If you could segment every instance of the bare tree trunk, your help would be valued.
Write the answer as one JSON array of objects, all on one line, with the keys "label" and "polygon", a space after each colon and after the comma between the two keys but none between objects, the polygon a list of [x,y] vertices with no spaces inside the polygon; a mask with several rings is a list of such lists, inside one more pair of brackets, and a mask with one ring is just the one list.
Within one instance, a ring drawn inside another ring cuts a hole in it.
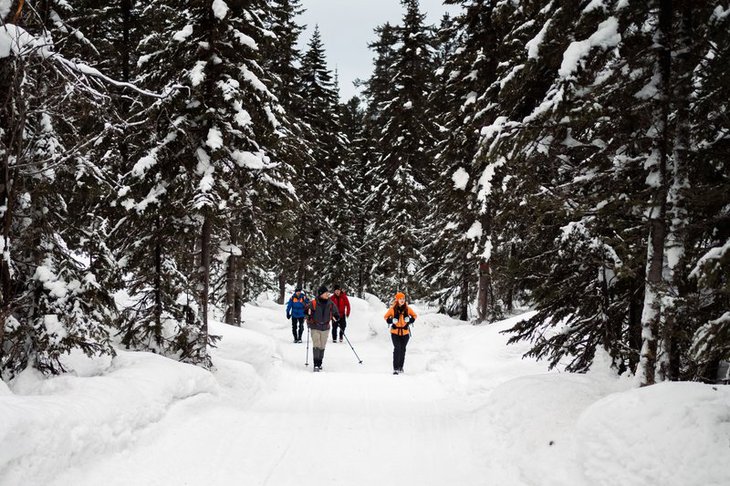
[{"label": "bare tree trunk", "polygon": [[469,269],[468,255],[466,252],[463,256],[460,295],[460,320],[467,321],[469,317],[468,313],[469,307]]},{"label": "bare tree trunk", "polygon": [[671,29],[672,13],[671,0],[655,0],[658,5],[658,27],[655,35],[657,58],[659,105],[654,127],[657,134],[654,147],[656,160],[652,169],[656,178],[650,211],[649,235],[647,253],[645,297],[642,314],[642,347],[638,369],[638,376],[641,387],[654,384],[656,380],[655,371],[657,352],[657,342],[661,317],[661,304],[664,263],[664,243],[667,231],[666,216],[666,204],[668,188],[667,173],[668,145],[668,124],[670,99],[667,92],[671,70],[671,55],[668,36]]},{"label": "bare tree trunk", "polygon": [[[26,107],[24,103],[22,84],[23,73],[22,64],[13,57],[0,58],[0,120],[3,120],[3,128],[0,132],[0,156],[2,167],[0,174],[0,207],[4,208],[0,214],[0,221],[2,225],[2,251],[0,251],[0,316],[0,359],[3,355],[3,346],[5,323],[15,299],[11,271],[10,252],[11,232],[15,206],[15,184],[16,170],[10,168],[10,157],[14,156],[17,164],[23,162],[22,156],[24,148],[23,139],[26,116]],[[23,6],[19,6],[19,12]]]},{"label": "bare tree trunk", "polygon": [[231,254],[228,258],[226,266],[226,286],[224,308],[225,306],[225,313],[224,322],[230,325],[239,326],[240,324],[240,319],[235,312],[235,301],[239,293],[238,288],[240,284],[239,272],[238,271],[239,257]]},{"label": "bare tree trunk", "polygon": [[639,356],[642,344],[642,331],[641,318],[643,297],[642,294],[641,283],[637,280],[636,288],[632,293],[629,303],[628,316],[628,342],[632,352],[629,356],[629,367],[632,373],[636,374],[639,361]]},{"label": "bare tree trunk", "polygon": [[201,285],[200,297],[202,317],[202,325],[201,332],[202,336],[205,340],[200,342],[207,342],[208,330],[208,309],[209,299],[210,277],[210,257],[211,251],[210,246],[212,230],[212,225],[211,216],[205,213],[201,233],[200,279]]},{"label": "bare tree trunk", "polygon": [[161,319],[163,310],[162,297],[162,247],[159,236],[161,231],[160,224],[160,215],[158,212],[156,224],[156,233],[157,235],[154,252],[155,274],[155,307],[154,314],[155,324],[160,332],[156,334],[161,337],[162,324]]},{"label": "bare tree trunk", "polygon": [[489,317],[489,309],[491,305],[489,301],[491,282],[491,270],[489,261],[482,261],[479,265],[479,278],[478,301],[478,307],[477,311],[478,315],[478,319],[481,323],[487,321]]},{"label": "bare tree trunk", "polygon": [[286,280],[285,275],[283,269],[279,274],[278,280],[279,284],[279,294],[277,302],[279,305],[283,305],[285,301],[286,285]]},{"label": "bare tree trunk", "polygon": [[661,338],[656,368],[658,381],[679,379],[679,349],[677,345],[678,329],[677,322],[679,291],[677,270],[685,253],[686,224],[687,216],[685,201],[685,194],[689,187],[688,174],[690,138],[690,101],[692,90],[693,56],[694,52],[692,26],[692,1],[686,0],[681,3],[680,22],[672,57],[674,61],[673,68],[675,74],[674,88],[671,98],[674,108],[675,134],[673,142],[672,155],[668,168],[667,220],[668,230],[665,240],[666,267],[663,273],[664,279],[663,294],[660,301],[662,305],[662,321]]}]

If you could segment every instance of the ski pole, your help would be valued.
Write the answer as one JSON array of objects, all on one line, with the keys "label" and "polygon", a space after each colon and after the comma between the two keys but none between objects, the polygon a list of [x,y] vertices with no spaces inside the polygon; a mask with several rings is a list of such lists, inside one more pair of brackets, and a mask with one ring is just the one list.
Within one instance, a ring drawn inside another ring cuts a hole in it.
[{"label": "ski pole", "polygon": [[358,360],[359,364],[361,364],[363,363],[362,359],[360,359],[349,340],[349,339],[344,331],[343,330],[343,335],[350,346],[353,352]]},{"label": "ski pole", "polygon": [[308,366],[308,357],[309,345],[310,329],[308,325],[307,328],[307,340],[306,353],[305,366]]}]

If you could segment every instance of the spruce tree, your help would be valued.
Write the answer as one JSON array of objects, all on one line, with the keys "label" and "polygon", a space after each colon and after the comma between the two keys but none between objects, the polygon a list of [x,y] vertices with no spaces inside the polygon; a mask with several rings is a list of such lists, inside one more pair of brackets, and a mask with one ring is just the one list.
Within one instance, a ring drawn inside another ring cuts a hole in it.
[{"label": "spruce tree", "polygon": [[469,318],[469,306],[476,294],[480,247],[479,243],[489,229],[489,219],[478,211],[474,197],[473,165],[478,148],[479,130],[483,122],[480,112],[483,108],[479,95],[485,92],[494,80],[496,64],[495,50],[487,46],[494,46],[495,34],[491,24],[491,6],[489,2],[477,1],[464,6],[464,12],[453,21],[444,23],[441,28],[443,63],[439,70],[439,87],[433,90],[429,103],[434,118],[438,120],[442,140],[436,148],[436,161],[440,174],[434,184],[430,203],[431,211],[427,219],[428,231],[433,237],[426,248],[427,263],[423,267],[422,275],[426,278],[432,297],[438,300],[443,310],[464,320]]},{"label": "spruce tree", "polygon": [[376,291],[383,296],[389,295],[394,288],[399,288],[412,296],[420,295],[423,290],[416,275],[423,262],[423,256],[420,249],[427,235],[421,230],[427,207],[423,204],[435,172],[430,155],[435,139],[435,126],[427,116],[427,96],[432,87],[435,73],[431,62],[433,54],[432,40],[417,0],[403,1],[405,10],[402,26],[397,29],[399,45],[390,68],[390,86],[380,109],[381,128],[376,137],[379,155],[373,174],[378,207],[383,209],[374,228],[378,239],[376,267],[374,271],[377,275]]},{"label": "spruce tree", "polygon": [[113,318],[115,309],[103,277],[111,260],[102,246],[93,256],[85,253],[84,242],[89,234],[89,216],[73,212],[81,206],[74,203],[75,193],[98,194],[108,183],[107,175],[97,163],[90,148],[100,138],[98,133],[85,133],[80,130],[92,117],[103,117],[106,113],[103,87],[87,74],[92,71],[61,42],[68,30],[64,21],[72,12],[68,3],[47,0],[30,6],[20,3],[10,12],[3,12],[3,33],[13,38],[13,48],[0,54],[0,85],[3,99],[0,105],[0,162],[3,166],[0,181],[4,257],[0,263],[0,304],[4,313],[0,331],[0,374],[7,380],[30,365],[45,373],[64,372],[63,355],[79,349],[89,356],[114,354],[109,341],[108,326]]}]

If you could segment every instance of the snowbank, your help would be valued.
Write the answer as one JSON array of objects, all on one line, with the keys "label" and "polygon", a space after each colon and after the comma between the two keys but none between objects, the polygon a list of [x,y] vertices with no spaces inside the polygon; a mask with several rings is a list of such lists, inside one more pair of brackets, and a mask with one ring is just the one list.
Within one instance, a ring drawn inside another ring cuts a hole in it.
[{"label": "snowbank", "polygon": [[583,466],[586,477],[596,486],[620,484],[624,486],[642,485],[683,486],[693,485],[705,486],[730,484],[728,461],[730,457],[730,387],[679,382],[662,384],[615,394],[600,400],[583,413],[577,424],[577,441],[578,461]]},{"label": "snowbank", "polygon": [[17,377],[11,385],[14,394],[0,396],[0,445],[0,476],[5,484],[45,484],[60,471],[98,455],[108,454],[129,447],[136,439],[136,434],[143,428],[159,420],[176,401],[202,393],[217,393],[218,386],[210,373],[197,367],[181,364],[150,353],[120,352],[104,375],[93,377],[82,377],[67,375],[46,379],[34,370],[28,370]]}]

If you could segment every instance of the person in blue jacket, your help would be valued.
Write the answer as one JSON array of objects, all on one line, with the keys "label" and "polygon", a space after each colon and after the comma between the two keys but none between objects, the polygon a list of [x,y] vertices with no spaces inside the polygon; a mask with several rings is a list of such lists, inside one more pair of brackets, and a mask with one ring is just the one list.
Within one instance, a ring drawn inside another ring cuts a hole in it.
[{"label": "person in blue jacket", "polygon": [[297,287],[294,293],[287,303],[286,312],[287,319],[292,319],[292,332],[295,343],[302,343],[303,326],[305,317],[305,307],[309,304],[309,300],[303,292],[301,287]]}]

